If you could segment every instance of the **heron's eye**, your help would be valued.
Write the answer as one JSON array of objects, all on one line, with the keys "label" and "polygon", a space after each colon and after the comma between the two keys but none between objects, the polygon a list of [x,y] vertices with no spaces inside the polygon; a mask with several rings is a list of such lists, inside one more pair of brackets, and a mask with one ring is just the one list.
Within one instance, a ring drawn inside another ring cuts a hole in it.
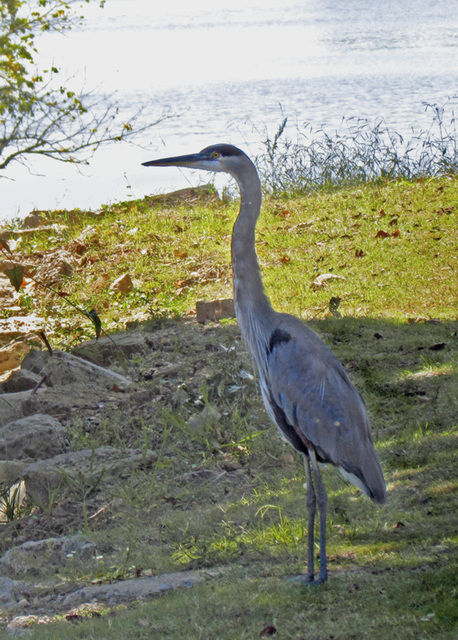
[{"label": "heron's eye", "polygon": [[217,151],[213,151],[212,154],[212,158],[214,158],[215,159],[220,157],[220,153]]}]

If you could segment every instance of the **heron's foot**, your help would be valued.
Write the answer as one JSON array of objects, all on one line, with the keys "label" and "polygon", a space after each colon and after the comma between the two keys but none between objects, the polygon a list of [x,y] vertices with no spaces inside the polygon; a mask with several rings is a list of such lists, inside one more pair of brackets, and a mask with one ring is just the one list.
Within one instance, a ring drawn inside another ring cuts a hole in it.
[{"label": "heron's foot", "polygon": [[301,576],[300,578],[300,582],[306,586],[318,586],[323,584],[327,582],[327,575],[325,576],[314,577],[314,576],[307,575],[305,576]]}]

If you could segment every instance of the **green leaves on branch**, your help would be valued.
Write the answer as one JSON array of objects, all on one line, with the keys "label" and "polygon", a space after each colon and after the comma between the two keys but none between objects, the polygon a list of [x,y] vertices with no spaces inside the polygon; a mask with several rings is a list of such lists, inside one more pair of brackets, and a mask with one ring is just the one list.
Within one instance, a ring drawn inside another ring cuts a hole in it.
[{"label": "green leaves on branch", "polygon": [[13,161],[23,161],[26,156],[39,154],[66,162],[86,162],[100,144],[130,137],[160,122],[165,116],[153,123],[136,130],[132,127],[140,112],[131,115],[128,125],[118,115],[117,109],[104,98],[98,97],[93,92],[79,93],[64,86],[57,88],[53,86],[54,77],[59,71],[55,65],[46,69],[38,69],[35,64],[36,44],[36,35],[42,32],[64,32],[83,19],[74,12],[75,6],[81,6],[81,0],[0,0],[0,170],[5,169]]},{"label": "green leaves on branch", "polygon": [[20,265],[16,265],[12,268],[4,271],[5,274],[9,279],[13,287],[15,288],[16,292],[18,292],[22,286],[23,282],[24,274],[24,268]]},{"label": "green leaves on branch", "polygon": [[88,312],[84,312],[87,317],[93,322],[95,328],[96,334],[96,338],[98,339],[100,337],[102,329],[102,325],[101,320],[96,311],[94,309]]}]

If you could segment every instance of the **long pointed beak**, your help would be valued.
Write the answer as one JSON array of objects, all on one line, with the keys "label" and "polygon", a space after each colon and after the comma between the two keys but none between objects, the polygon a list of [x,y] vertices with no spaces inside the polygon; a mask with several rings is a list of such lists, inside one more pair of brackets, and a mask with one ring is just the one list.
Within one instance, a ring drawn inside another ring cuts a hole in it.
[{"label": "long pointed beak", "polygon": [[202,162],[209,159],[199,153],[185,155],[154,160],[142,163],[142,166],[153,166],[158,167],[179,166],[194,168],[201,168]]}]

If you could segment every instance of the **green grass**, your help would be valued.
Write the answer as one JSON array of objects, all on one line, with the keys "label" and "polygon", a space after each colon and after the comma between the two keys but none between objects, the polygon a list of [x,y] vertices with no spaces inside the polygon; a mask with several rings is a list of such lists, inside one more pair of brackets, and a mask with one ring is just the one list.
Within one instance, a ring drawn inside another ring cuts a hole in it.
[{"label": "green grass", "polygon": [[[334,576],[333,583],[319,589],[307,589],[289,580],[268,575],[256,579],[244,568],[230,572],[217,582],[196,587],[190,592],[174,593],[132,611],[120,611],[113,615],[71,626],[67,623],[58,624],[53,631],[49,629],[35,630],[33,638],[51,638],[47,633],[65,634],[69,639],[106,640],[113,638],[135,638],[139,640],[148,640],[152,637],[233,640],[253,640],[262,636],[263,629],[273,626],[276,630],[275,638],[326,640],[330,638],[373,638],[390,640],[394,637],[416,640],[435,637],[449,639],[457,636],[450,624],[450,610],[444,609],[436,602],[432,605],[431,592],[444,595],[453,590],[454,580],[452,568],[448,567],[438,571],[413,570],[408,569],[378,573],[369,571],[362,573],[349,572],[345,575]],[[399,599],[400,579],[403,588],[413,594],[407,608],[405,598]],[[345,615],[341,614],[345,602]]]},{"label": "green grass", "polygon": [[[62,495],[48,514],[35,515],[34,532],[43,537],[82,530],[97,543],[99,563],[62,571],[59,580],[87,582],[132,577],[147,570],[158,574],[192,568],[221,568],[221,576],[187,590],[167,594],[151,602],[102,611],[100,618],[82,614],[76,625],[65,620],[31,628],[28,638],[110,640],[133,638],[252,639],[266,636],[271,625],[280,639],[384,638],[443,639],[456,637],[458,619],[456,601],[457,486],[456,471],[457,422],[456,223],[458,179],[450,176],[317,192],[304,197],[265,200],[256,243],[267,291],[275,308],[302,316],[321,335],[341,360],[367,403],[388,486],[388,505],[377,508],[347,485],[331,467],[322,472],[329,494],[328,545],[330,580],[325,587],[305,588],[292,578],[304,572],[306,535],[304,476],[301,460],[278,436],[264,412],[255,380],[239,372],[253,370],[235,322],[202,327],[192,320],[196,300],[231,296],[230,231],[239,205],[219,203],[172,206],[141,201],[111,205],[97,219],[81,211],[76,217],[55,216],[67,224],[61,235],[39,234],[21,244],[24,261],[40,261],[42,254],[60,246],[77,254],[79,262],[72,278],[58,286],[82,308],[97,308],[107,331],[121,329],[140,314],[156,317],[150,328],[151,354],[130,359],[126,369],[148,401],[124,405],[119,412],[100,411],[100,421],[88,424],[83,415],[74,419],[71,430],[74,448],[104,446],[154,448],[158,457],[153,469],[105,483],[81,507],[78,495]],[[92,336],[92,327],[57,297],[37,290],[22,295],[20,304],[47,318],[46,330],[53,346],[70,346]],[[136,288],[124,297],[109,293],[108,284],[124,272],[130,272]],[[3,550],[15,543],[17,529],[9,525],[0,538]],[[312,282],[325,272],[341,276],[321,288]],[[340,297],[339,318],[328,312],[331,297]],[[87,518],[102,508],[99,518]]]},{"label": "green grass", "polygon": [[[331,297],[339,297],[341,315],[406,319],[419,317],[444,319],[454,317],[456,310],[456,219],[458,196],[458,178],[445,177],[411,182],[404,181],[329,192],[322,191],[299,198],[266,200],[258,226],[257,249],[266,287],[275,308],[292,313],[304,318],[323,317]],[[77,254],[79,264],[71,280],[60,284],[60,289],[84,309],[97,309],[106,329],[124,328],[125,321],[142,312],[148,316],[185,316],[194,313],[196,299],[231,297],[230,232],[238,207],[236,203],[170,207],[158,204],[151,207],[146,200],[112,205],[96,220],[82,212],[58,235],[43,233],[23,242],[24,260],[34,256],[38,265],[43,251],[61,247]],[[89,336],[80,317],[69,314],[68,305],[52,294],[31,296],[29,292],[22,295],[22,305],[47,318],[47,332],[61,342],[66,332],[70,343]],[[127,297],[109,291],[109,284],[127,271],[136,285]],[[328,273],[338,276],[319,288],[313,284],[317,276]],[[65,224],[65,214],[56,218]]]}]

